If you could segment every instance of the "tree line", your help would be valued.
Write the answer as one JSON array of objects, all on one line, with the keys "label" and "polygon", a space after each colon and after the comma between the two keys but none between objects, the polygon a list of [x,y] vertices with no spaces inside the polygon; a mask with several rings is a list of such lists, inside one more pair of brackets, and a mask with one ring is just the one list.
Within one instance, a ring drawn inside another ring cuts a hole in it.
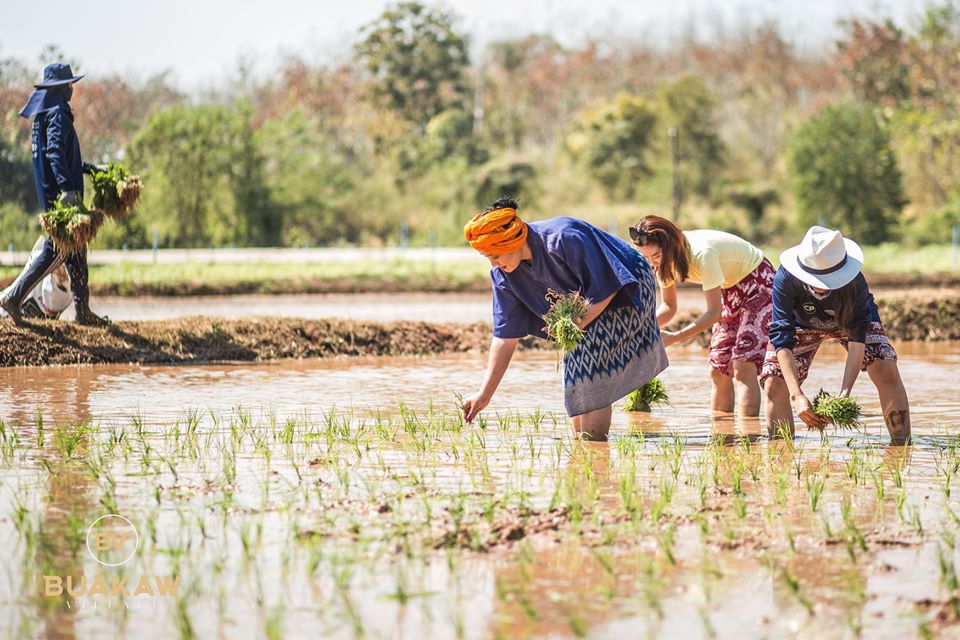
[{"label": "tree line", "polygon": [[[190,100],[162,74],[140,80],[91,74],[78,85],[73,104],[85,157],[98,163],[117,159],[142,176],[147,187],[136,213],[122,224],[105,228],[97,242],[104,247],[148,247],[156,228],[163,246],[285,246],[396,243],[407,228],[414,242],[456,243],[464,220],[503,193],[519,197],[527,217],[573,215],[621,230],[642,213],[679,214],[681,223],[729,229],[761,242],[779,242],[805,226],[823,220],[863,242],[941,242],[958,217],[960,189],[960,70],[960,13],[952,2],[930,6],[905,26],[865,17],[845,21],[838,41],[817,54],[800,53],[773,22],[718,41],[682,40],[666,52],[637,42],[598,40],[567,48],[548,35],[534,34],[490,42],[472,56],[470,42],[455,13],[416,2],[395,4],[356,34],[355,44],[337,63],[313,64],[291,56],[269,77],[257,78],[241,63],[224,88]],[[38,65],[0,58],[0,242],[29,246],[38,233],[29,151],[29,123],[15,115],[30,90]],[[83,65],[51,47],[39,64],[56,58]]]}]

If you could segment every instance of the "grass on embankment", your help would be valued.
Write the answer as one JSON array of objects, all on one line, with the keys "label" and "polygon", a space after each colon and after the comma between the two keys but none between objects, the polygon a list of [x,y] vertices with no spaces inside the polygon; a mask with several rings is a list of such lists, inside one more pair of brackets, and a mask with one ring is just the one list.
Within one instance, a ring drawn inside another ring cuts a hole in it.
[{"label": "grass on embankment", "polygon": [[[268,294],[381,292],[385,293],[409,291],[440,292],[489,290],[489,263],[478,256],[476,260],[460,263],[397,259],[387,260],[313,263],[305,264],[281,263],[212,263],[190,262],[175,264],[155,264],[123,263],[91,266],[90,281],[93,295],[222,295],[260,293]],[[0,266],[0,277],[10,282],[20,269]]]},{"label": "grass on embankment", "polygon": [[[483,292],[489,290],[489,263],[479,255],[472,259],[434,262],[429,260],[399,259],[298,264],[254,262],[237,264],[190,262],[175,264],[153,264],[125,263],[92,266],[90,278],[93,295],[225,295],[251,293],[282,294],[310,293],[411,292]],[[887,286],[960,284],[960,272],[952,270],[952,249],[948,244],[911,249],[892,244],[865,248],[866,275],[872,286]],[[5,287],[19,272],[19,267],[3,266],[0,270],[0,281]],[[774,264],[778,262],[780,250],[768,248],[764,251]]]},{"label": "grass on embankment", "polygon": [[[953,248],[950,244],[938,245],[931,245],[913,248],[894,243],[888,243],[881,245],[863,247],[865,268],[867,273],[884,273],[911,274],[917,276],[925,274],[953,274],[955,279],[960,279],[960,272],[955,269],[953,261]],[[779,260],[779,251],[776,256]]]}]

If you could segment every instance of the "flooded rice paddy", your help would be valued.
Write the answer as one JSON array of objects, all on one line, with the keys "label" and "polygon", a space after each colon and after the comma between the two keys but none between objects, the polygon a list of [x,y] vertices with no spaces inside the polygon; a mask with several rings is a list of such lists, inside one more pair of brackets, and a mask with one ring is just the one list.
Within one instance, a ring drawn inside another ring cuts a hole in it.
[{"label": "flooded rice paddy", "polygon": [[[874,389],[864,375],[855,389],[868,414],[866,433],[831,433],[827,439],[800,429],[794,443],[768,440],[758,422],[710,417],[705,353],[674,349],[664,378],[672,405],[640,417],[616,411],[610,443],[585,443],[571,439],[553,354],[520,353],[483,420],[468,426],[457,417],[455,392],[472,393],[482,378],[483,355],[174,367],[65,367],[0,369],[0,547],[0,627],[3,637],[270,638],[782,637],[960,637],[960,584],[956,571],[960,502],[960,344],[897,345],[913,412],[915,446],[889,447]],[[815,362],[807,389],[839,387],[843,352],[831,345]]]},{"label": "flooded rice paddy", "polygon": [[[490,294],[383,293],[379,294],[345,294],[249,295],[159,297],[99,297],[95,304],[97,310],[115,320],[160,320],[201,315],[225,318],[247,318],[257,316],[290,317],[313,319],[330,317],[378,321],[409,320],[455,322],[489,321],[492,303]],[[64,316],[72,314],[72,305]]]},{"label": "flooded rice paddy", "polygon": [[[93,303],[96,310],[114,320],[161,320],[200,315],[228,318],[248,318],[257,316],[290,317],[313,319],[333,317],[358,320],[385,321],[407,320],[441,322],[490,322],[492,298],[490,293],[405,293],[295,294],[153,297],[98,296]],[[703,295],[695,289],[682,289],[677,297],[683,308],[703,308]],[[64,319],[73,319],[73,306],[64,311]]]}]

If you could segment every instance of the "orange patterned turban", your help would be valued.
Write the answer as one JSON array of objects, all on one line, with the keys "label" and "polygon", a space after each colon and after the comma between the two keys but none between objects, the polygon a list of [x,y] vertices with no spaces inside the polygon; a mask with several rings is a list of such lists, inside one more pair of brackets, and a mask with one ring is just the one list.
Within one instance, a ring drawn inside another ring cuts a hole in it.
[{"label": "orange patterned turban", "polygon": [[527,225],[518,217],[515,208],[501,208],[475,215],[464,227],[464,236],[473,248],[485,254],[492,255],[500,255],[514,252],[522,248],[526,240],[528,231]]}]

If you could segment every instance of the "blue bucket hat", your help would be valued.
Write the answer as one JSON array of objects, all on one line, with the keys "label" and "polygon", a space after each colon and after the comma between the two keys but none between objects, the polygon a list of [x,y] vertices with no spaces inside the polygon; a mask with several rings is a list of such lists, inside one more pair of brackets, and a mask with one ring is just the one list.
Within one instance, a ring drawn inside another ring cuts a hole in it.
[{"label": "blue bucket hat", "polygon": [[62,63],[51,63],[44,68],[42,82],[34,85],[38,89],[48,88],[70,84],[80,80],[85,75],[74,76],[72,71],[70,65]]}]

